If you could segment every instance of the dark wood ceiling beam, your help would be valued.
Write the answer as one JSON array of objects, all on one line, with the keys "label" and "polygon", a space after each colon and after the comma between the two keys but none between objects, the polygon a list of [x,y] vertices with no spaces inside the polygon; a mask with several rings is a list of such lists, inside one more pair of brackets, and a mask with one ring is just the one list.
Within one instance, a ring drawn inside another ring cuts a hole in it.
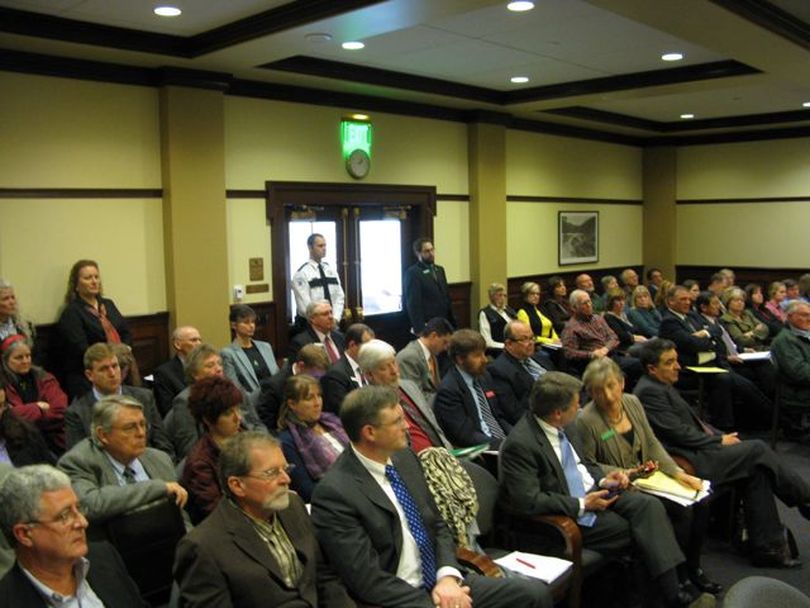
[{"label": "dark wood ceiling beam", "polygon": [[709,0],[713,3],[761,27],[806,49],[810,49],[810,25],[804,21],[765,0]]}]

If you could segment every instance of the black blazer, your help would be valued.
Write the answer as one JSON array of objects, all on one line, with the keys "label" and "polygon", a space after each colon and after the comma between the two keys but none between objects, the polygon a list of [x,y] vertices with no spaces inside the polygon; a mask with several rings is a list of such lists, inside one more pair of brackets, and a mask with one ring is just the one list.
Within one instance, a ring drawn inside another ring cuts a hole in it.
[{"label": "black blazer", "polygon": [[[137,586],[129,576],[120,555],[109,543],[103,542],[88,543],[87,559],[91,562],[87,580],[93,591],[106,606],[118,608],[141,608],[146,605],[141,598]],[[0,606],[34,608],[47,608],[48,605],[18,565],[17,563],[0,581]]]},{"label": "black blazer", "polygon": [[[500,441],[493,439],[481,431],[478,408],[474,399],[457,368],[453,366],[443,378],[434,402],[434,411],[441,427],[452,444],[458,447],[472,446],[487,443],[496,448]],[[488,372],[478,378],[494,416],[501,426],[505,434],[509,433],[512,427],[492,387],[492,380]]]},{"label": "black blazer", "polygon": [[534,379],[521,362],[504,350],[487,368],[492,380],[492,387],[498,397],[498,401],[510,423],[514,425],[529,408],[529,396],[534,383]]},{"label": "black blazer", "polygon": [[338,361],[333,364],[324,376],[320,380],[323,393],[323,409],[334,414],[339,414],[341,404],[346,394],[359,387],[353,376],[353,371],[350,363],[344,353]]},{"label": "black blazer", "polygon": [[[317,335],[310,325],[307,324],[305,331],[300,332],[291,339],[288,348],[288,359],[290,363],[294,362],[299,350],[305,345],[310,344],[321,343]],[[340,355],[342,356],[345,349],[345,340],[343,334],[337,330],[333,330],[330,334],[332,340]]]},{"label": "black blazer", "polygon": [[286,365],[270,378],[260,381],[260,391],[256,406],[257,413],[262,422],[271,433],[275,433],[277,429],[278,416],[280,408],[284,398],[284,386],[288,378],[293,375],[292,370],[292,362],[288,361]]},{"label": "black blazer", "polygon": [[449,321],[455,329],[458,325],[452,310],[452,306],[446,276],[443,267],[434,264],[432,273],[430,266],[421,262],[417,262],[406,270],[403,278],[404,298],[405,307],[412,328],[415,334],[419,334],[428,320],[435,317],[442,317]]},{"label": "black blazer", "polygon": [[[401,526],[395,507],[349,446],[316,486],[312,501],[312,518],[318,539],[326,555],[353,596],[365,604],[380,606],[416,606],[430,608],[434,605],[428,592],[411,585],[395,576],[402,546]],[[455,558],[455,546],[451,533],[439,514],[425,481],[423,472],[417,457],[407,448],[394,455],[392,461],[415,502],[435,549],[437,569],[446,566],[461,569]]]},{"label": "black blazer", "polygon": [[724,354],[725,348],[721,341],[711,337],[707,338],[693,336],[692,333],[704,329],[708,329],[708,323],[700,317],[697,313],[691,312],[683,320],[667,309],[662,312],[662,320],[658,336],[673,341],[676,345],[680,366],[698,366],[698,352],[714,352],[718,354],[717,358],[709,364],[723,366],[727,365]]},{"label": "black blazer", "polygon": [[174,356],[168,361],[156,368],[154,372],[154,393],[156,404],[161,415],[165,416],[171,408],[174,397],[182,391],[187,386],[183,364],[178,356]]}]

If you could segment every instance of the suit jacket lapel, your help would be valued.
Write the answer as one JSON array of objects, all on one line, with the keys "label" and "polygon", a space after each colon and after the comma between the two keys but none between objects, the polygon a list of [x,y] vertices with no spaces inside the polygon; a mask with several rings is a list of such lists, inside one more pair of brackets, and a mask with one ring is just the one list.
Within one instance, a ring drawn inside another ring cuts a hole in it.
[{"label": "suit jacket lapel", "polygon": [[258,380],[252,365],[241,347],[236,342],[232,343],[233,349],[237,363],[241,367],[242,374],[245,379],[252,383],[252,388],[258,388]]},{"label": "suit jacket lapel", "polygon": [[[270,551],[265,542],[258,534],[249,520],[235,507],[228,503],[222,513],[227,531],[233,536],[234,542],[246,555],[264,567],[278,580],[280,584],[284,586],[284,576],[278,563]],[[223,501],[228,500],[223,497]]]},{"label": "suit jacket lapel", "polygon": [[549,462],[556,476],[561,488],[562,492],[570,495],[568,484],[560,462],[545,433],[539,425],[531,412],[527,413],[530,421],[529,425],[535,435],[538,444],[543,455]]}]

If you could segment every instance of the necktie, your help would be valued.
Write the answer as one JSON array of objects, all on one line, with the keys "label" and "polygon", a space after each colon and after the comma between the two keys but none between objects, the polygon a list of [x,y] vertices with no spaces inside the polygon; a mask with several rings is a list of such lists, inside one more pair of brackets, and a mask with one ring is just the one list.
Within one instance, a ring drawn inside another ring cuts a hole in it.
[{"label": "necktie", "polygon": [[429,373],[434,386],[438,386],[439,382],[437,371],[436,358],[431,354],[428,360]]},{"label": "necktie", "polygon": [[326,351],[331,363],[335,363],[340,357],[334,344],[330,337],[327,335],[324,339],[324,344]]},{"label": "necktie", "polygon": [[[559,431],[561,458],[563,470],[571,497],[582,498],[586,495],[582,476],[577,467],[573,449],[569,441],[564,432]],[[596,520],[596,514],[592,512],[588,511],[577,519],[579,524],[588,527],[592,527]]]},{"label": "necktie", "polygon": [[503,439],[505,434],[502,428],[494,416],[482,388],[478,382],[474,380],[473,384],[479,409],[484,422],[487,428],[481,430],[494,439]]},{"label": "necktie", "polygon": [[542,375],[546,373],[546,370],[538,363],[530,358],[526,358],[528,359],[523,360],[523,365],[528,372],[535,381]]},{"label": "necktie", "polygon": [[726,348],[728,356],[738,355],[739,354],[735,343],[726,329],[721,324],[720,327],[722,334],[722,339]]},{"label": "necktie", "polygon": [[323,298],[333,305],[327,280],[322,264],[318,262],[318,268],[320,276],[323,293]]},{"label": "necktie", "polygon": [[417,507],[407,488],[395,468],[391,465],[386,465],[385,473],[390,482],[395,495],[405,514],[408,527],[419,549],[422,571],[422,587],[431,592],[436,583],[436,560],[434,548]]},{"label": "necktie", "polygon": [[123,477],[127,485],[136,483],[135,472],[130,466],[125,466],[123,473]]}]

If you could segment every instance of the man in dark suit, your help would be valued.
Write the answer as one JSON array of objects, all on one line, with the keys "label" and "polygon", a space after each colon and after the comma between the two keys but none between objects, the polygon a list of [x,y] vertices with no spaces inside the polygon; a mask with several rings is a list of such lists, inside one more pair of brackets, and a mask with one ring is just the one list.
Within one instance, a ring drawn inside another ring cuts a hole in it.
[{"label": "man in dark suit", "polygon": [[288,352],[288,356],[290,360],[294,359],[301,347],[307,344],[318,344],[322,345],[332,365],[339,360],[345,349],[345,343],[344,336],[335,329],[335,322],[332,316],[332,306],[326,299],[312,302],[307,306],[306,313],[307,324],[305,330],[295,335],[290,341]]},{"label": "man in dark suit", "polygon": [[277,428],[279,410],[284,399],[284,390],[287,379],[292,376],[300,374],[305,374],[321,379],[329,368],[330,363],[323,348],[318,344],[307,344],[300,349],[295,358],[290,360],[283,368],[268,380],[262,381],[261,386],[261,391],[256,404],[257,413],[265,427],[273,433]]},{"label": "man in dark suit", "polygon": [[778,457],[765,443],[759,440],[741,440],[736,433],[723,433],[701,420],[673,386],[677,382],[680,368],[674,342],[659,338],[648,341],[641,350],[640,354],[647,373],[638,383],[634,392],[643,404],[649,421],[657,436],[669,452],[683,456],[691,462],[697,475],[711,480],[714,486],[734,483],[741,487],[752,548],[751,559],[755,565],[774,567],[794,567],[800,564],[788,555],[782,526],[774,500],[774,494],[789,506],[797,506],[803,517],[810,518],[810,485],[790,468],[783,466]]},{"label": "man in dark suit", "polygon": [[343,586],[324,562],[303,502],[297,495],[289,491],[289,468],[278,440],[264,433],[246,432],[237,435],[223,447],[219,457],[219,478],[226,497],[203,523],[181,540],[177,547],[174,574],[180,588],[180,604],[187,607],[237,606],[244,608],[301,606],[350,608],[355,606]]},{"label": "man in dark suit", "polygon": [[164,451],[174,457],[174,448],[172,442],[164,431],[161,417],[158,411],[151,390],[122,384],[121,371],[117,358],[109,345],[105,343],[96,343],[88,348],[84,355],[85,375],[92,384],[91,391],[76,399],[69,406],[65,415],[66,443],[69,449],[85,438],[90,436],[93,405],[104,396],[122,394],[141,403],[145,417],[149,425],[148,434],[148,445]]},{"label": "man in dark suit", "polygon": [[513,426],[529,409],[529,397],[534,382],[545,373],[552,370],[545,367],[532,357],[535,351],[534,336],[530,326],[523,321],[516,320],[508,322],[504,329],[504,351],[487,367],[492,379],[492,387],[498,397],[498,401]]},{"label": "man in dark suit", "polygon": [[47,465],[32,465],[13,470],[0,487],[0,526],[5,537],[14,548],[16,564],[0,581],[0,605],[11,607],[42,608],[73,601],[78,605],[102,605],[126,608],[139,608],[144,606],[136,586],[127,573],[120,555],[107,543],[87,543],[85,534],[88,523],[80,510],[78,498],[71,487],[70,480],[65,474]]},{"label": "man in dark suit", "polygon": [[413,251],[419,261],[407,269],[403,277],[404,299],[405,309],[408,315],[413,333],[419,335],[427,320],[437,316],[447,319],[454,328],[458,325],[452,310],[452,305],[444,268],[435,264],[435,250],[430,239],[422,237],[413,242]]},{"label": "man in dark suit", "polygon": [[360,387],[364,383],[357,359],[360,346],[375,337],[374,331],[368,325],[357,323],[348,327],[345,336],[345,351],[339,360],[332,364],[321,380],[321,384],[323,395],[323,410],[337,414],[343,399],[348,392]]},{"label": "man in dark suit", "polygon": [[[688,290],[682,286],[674,286],[667,294],[667,310],[663,311],[659,337],[675,342],[681,367],[709,365],[723,368],[728,373],[704,374],[704,381],[708,394],[708,404],[712,423],[720,429],[731,429],[735,427],[734,400],[738,399],[753,419],[759,416],[760,422],[769,420],[772,406],[768,400],[751,381],[734,371],[729,362],[729,355],[721,335],[722,327],[710,323],[697,312],[691,310],[691,303]],[[701,292],[697,299],[711,300],[711,295]]]},{"label": "man in dark suit", "polygon": [[171,408],[174,397],[186,387],[187,383],[184,368],[184,360],[194,347],[202,343],[201,335],[196,328],[189,326],[180,326],[173,331],[171,342],[176,354],[172,358],[155,369],[154,374],[154,393],[156,404],[162,416],[166,415]]},{"label": "man in dark suit", "polygon": [[422,392],[427,402],[432,403],[442,376],[442,368],[439,358],[447,350],[453,329],[449,322],[444,318],[436,317],[431,319],[426,323],[417,339],[412,341],[401,350],[396,357],[401,377],[417,384]]},{"label": "man in dark suit", "polygon": [[407,447],[407,424],[396,391],[389,387],[367,386],[348,395],[341,410],[341,418],[351,443],[318,484],[313,495],[312,516],[318,539],[326,554],[351,593],[361,602],[388,608],[408,607],[477,608],[552,606],[549,589],[541,581],[516,578],[498,579],[463,573],[455,557],[456,548],[449,530],[441,517],[429,491],[418,459]]},{"label": "man in dark suit", "polygon": [[445,433],[455,447],[466,447],[487,443],[495,449],[511,430],[512,426],[492,387],[492,380],[486,369],[487,362],[485,341],[479,333],[469,329],[461,329],[452,335],[449,347],[449,355],[454,365],[443,378],[434,402],[436,416]]},{"label": "man in dark suit", "polygon": [[[502,474],[500,499],[505,509],[523,515],[566,515],[577,520],[582,534],[583,546],[598,552],[611,555],[628,550],[633,543],[667,606],[688,606],[696,599],[693,595],[680,589],[677,568],[685,559],[678,545],[662,503],[654,497],[638,492],[621,491],[629,486],[629,478],[624,470],[615,470],[604,476],[599,466],[583,464],[579,456],[581,449],[574,422],[578,413],[581,382],[572,376],[558,372],[548,372],[537,381],[531,394],[531,408],[518,423],[503,445],[501,457]],[[700,606],[714,598],[700,596]],[[610,490],[620,492],[611,497]]]}]

